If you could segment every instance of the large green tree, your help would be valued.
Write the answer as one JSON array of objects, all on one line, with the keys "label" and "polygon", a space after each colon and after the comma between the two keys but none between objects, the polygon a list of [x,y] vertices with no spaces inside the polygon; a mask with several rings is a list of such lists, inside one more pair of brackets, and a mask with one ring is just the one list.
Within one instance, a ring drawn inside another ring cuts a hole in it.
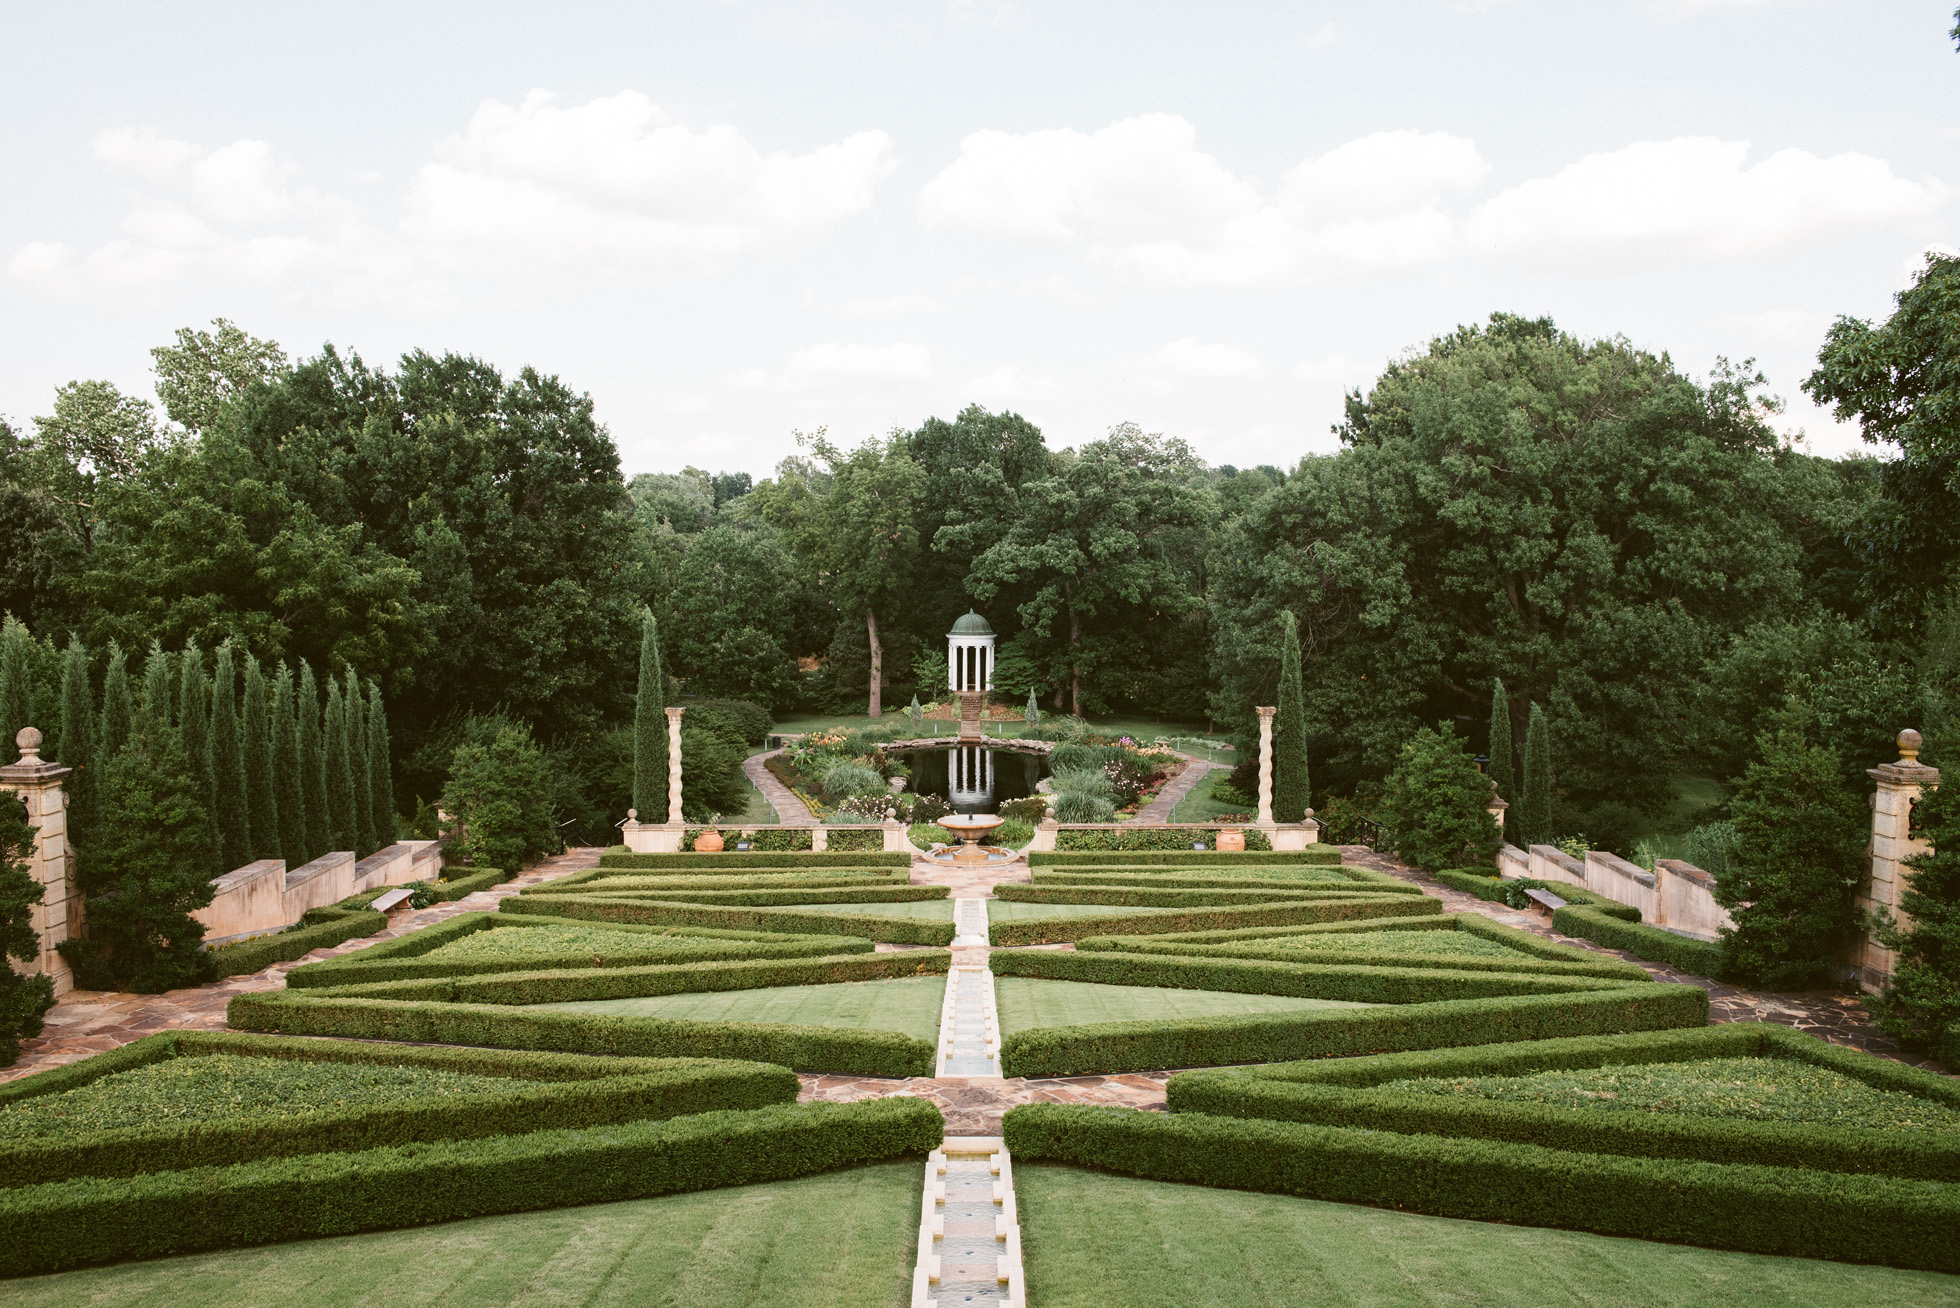
[{"label": "large green tree", "polygon": [[1282,650],[1275,720],[1273,727],[1272,809],[1274,820],[1284,823],[1302,822],[1311,803],[1307,722],[1296,619],[1290,611],[1282,615]]},{"label": "large green tree", "polygon": [[41,1034],[44,1013],[54,1005],[52,982],[46,975],[28,976],[15,971],[8,959],[30,964],[39,962],[40,939],[32,924],[33,907],[43,901],[45,890],[32,875],[28,861],[33,851],[36,829],[28,824],[23,804],[12,792],[0,792],[0,1067],[12,1064],[19,1055],[19,1040]]}]

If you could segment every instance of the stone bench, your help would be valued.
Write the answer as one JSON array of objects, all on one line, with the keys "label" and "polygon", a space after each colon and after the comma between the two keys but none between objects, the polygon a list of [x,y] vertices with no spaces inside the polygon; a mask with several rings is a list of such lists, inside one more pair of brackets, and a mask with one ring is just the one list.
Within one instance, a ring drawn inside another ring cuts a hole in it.
[{"label": "stone bench", "polygon": [[407,904],[413,897],[413,891],[408,888],[398,888],[387,891],[370,902],[370,907],[376,911],[387,913]]},{"label": "stone bench", "polygon": [[1554,893],[1542,888],[1527,888],[1524,892],[1527,897],[1546,909],[1552,911],[1567,905],[1568,901]]}]

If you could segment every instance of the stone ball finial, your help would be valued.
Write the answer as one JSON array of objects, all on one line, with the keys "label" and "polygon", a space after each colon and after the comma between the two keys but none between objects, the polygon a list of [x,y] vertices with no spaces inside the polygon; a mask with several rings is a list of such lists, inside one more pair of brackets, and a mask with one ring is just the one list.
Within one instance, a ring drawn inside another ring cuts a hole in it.
[{"label": "stone ball finial", "polygon": [[1897,740],[1900,753],[1900,761],[1909,763],[1917,760],[1922,744],[1922,734],[1915,729],[1907,728],[1899,733]]},{"label": "stone ball finial", "polygon": [[628,813],[628,819],[631,821],[637,821],[637,810],[633,808],[629,808]]},{"label": "stone ball finial", "polygon": [[40,762],[39,753],[44,737],[40,730],[32,726],[22,728],[16,735],[15,742],[19,751],[21,764],[34,764]]}]

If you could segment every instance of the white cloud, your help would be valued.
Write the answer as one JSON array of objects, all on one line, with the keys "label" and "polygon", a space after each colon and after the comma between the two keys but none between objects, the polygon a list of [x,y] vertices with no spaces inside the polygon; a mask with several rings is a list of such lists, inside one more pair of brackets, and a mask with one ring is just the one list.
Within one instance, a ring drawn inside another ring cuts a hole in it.
[{"label": "white cloud", "polygon": [[1056,383],[1052,377],[1033,375],[1015,365],[1005,365],[969,380],[962,393],[984,403],[1045,394],[1055,391]]},{"label": "white cloud", "polygon": [[1306,42],[1306,48],[1310,50],[1323,48],[1332,43],[1335,38],[1335,25],[1330,22],[1325,24],[1312,35]]},{"label": "white cloud", "polygon": [[878,378],[921,378],[931,374],[931,354],[926,345],[900,343],[884,346],[837,343],[819,344],[791,355],[788,371],[792,378],[837,377]]},{"label": "white cloud", "polygon": [[1438,133],[1384,132],[1359,139],[1294,167],[1272,195],[1197,148],[1196,128],[1180,116],[1151,114],[1118,122],[1091,134],[1064,129],[1015,134],[983,130],[964,139],[960,157],[921,190],[920,213],[924,225],[1004,237],[1086,245],[1092,257],[1157,281],[1182,284],[1248,284],[1279,277],[1312,276],[1341,269],[1395,266],[1432,259],[1446,253],[1452,224],[1439,205],[1444,193],[1478,183],[1488,170],[1471,141]]},{"label": "white cloud", "polygon": [[921,294],[899,294],[880,298],[855,298],[844,304],[844,312],[857,316],[880,316],[935,311],[942,307],[939,301],[930,296]]},{"label": "white cloud", "polygon": [[1263,371],[1259,359],[1252,353],[1220,343],[1203,344],[1193,335],[1170,342],[1141,361],[1149,372],[1196,380],[1241,379],[1259,377]]},{"label": "white cloud", "polygon": [[1473,211],[1465,224],[1465,239],[1472,248],[1533,255],[1596,254],[1608,248],[1645,259],[1657,252],[1698,256],[1747,255],[1832,230],[1876,225],[1928,215],[1947,197],[1947,188],[1936,181],[1915,182],[1896,176],[1885,161],[1855,152],[1825,157],[1787,148],[1749,165],[1750,144],[1703,137],[1633,143],[1618,150],[1586,156],[1549,177],[1536,178],[1506,190]]}]

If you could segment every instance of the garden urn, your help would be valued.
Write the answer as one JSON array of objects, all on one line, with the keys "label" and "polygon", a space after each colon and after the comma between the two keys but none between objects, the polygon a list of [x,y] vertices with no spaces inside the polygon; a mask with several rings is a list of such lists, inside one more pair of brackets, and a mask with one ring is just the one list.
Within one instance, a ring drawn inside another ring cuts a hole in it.
[{"label": "garden urn", "polygon": [[724,839],[719,831],[710,829],[697,836],[694,845],[695,852],[721,852],[724,848]]},{"label": "garden urn", "polygon": [[1219,831],[1216,842],[1216,849],[1220,852],[1242,852],[1247,847],[1243,830],[1231,829]]}]

